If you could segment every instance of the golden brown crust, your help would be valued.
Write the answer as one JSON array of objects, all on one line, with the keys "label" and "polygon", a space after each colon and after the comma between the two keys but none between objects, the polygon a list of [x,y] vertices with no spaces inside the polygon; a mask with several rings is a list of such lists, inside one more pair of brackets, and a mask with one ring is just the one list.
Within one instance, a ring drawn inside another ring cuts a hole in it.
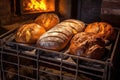
[{"label": "golden brown crust", "polygon": [[46,31],[50,29],[60,22],[59,18],[56,14],[52,13],[45,13],[43,14],[42,14],[35,19],[35,23],[36,23],[42,26],[46,29]]},{"label": "golden brown crust", "polygon": [[[73,35],[84,30],[85,26],[83,22],[71,19],[67,19],[69,20],[66,20],[58,24],[54,27],[41,36],[37,42],[37,46],[39,47],[48,49],[53,50],[59,51],[63,49],[67,46],[68,43],[71,39]],[[74,22],[75,21],[77,22]]]},{"label": "golden brown crust", "polygon": [[25,24],[20,27],[17,32],[15,38],[16,42],[24,43],[28,43],[33,44],[31,43],[36,43],[36,42],[41,35],[46,32],[44,28],[39,25],[35,23],[31,23],[29,24]]},{"label": "golden brown crust", "polygon": [[103,44],[105,44],[103,40],[102,41],[101,37],[98,36],[93,33],[90,33],[82,32],[77,34],[72,38],[72,40],[71,41],[69,51],[70,49],[70,54],[79,56],[92,58],[96,59],[100,59],[104,52],[105,45]]},{"label": "golden brown crust", "polygon": [[113,26],[106,22],[96,22],[88,24],[85,30],[85,32],[90,32],[95,33],[103,38],[103,39],[112,41],[113,39],[114,41],[114,36],[110,36],[113,35],[115,35],[114,28],[112,27]]},{"label": "golden brown crust", "polygon": [[80,32],[84,31],[85,27],[85,23],[82,21],[74,19],[69,19],[65,20],[61,23],[63,24],[71,27],[73,31],[74,34],[76,34]]},{"label": "golden brown crust", "polygon": [[41,36],[37,42],[37,46],[43,48],[51,50],[59,51],[63,49],[64,47],[65,49],[65,47],[72,37],[73,35],[72,30],[73,29],[69,27],[59,26],[61,25],[57,26],[51,29]]}]

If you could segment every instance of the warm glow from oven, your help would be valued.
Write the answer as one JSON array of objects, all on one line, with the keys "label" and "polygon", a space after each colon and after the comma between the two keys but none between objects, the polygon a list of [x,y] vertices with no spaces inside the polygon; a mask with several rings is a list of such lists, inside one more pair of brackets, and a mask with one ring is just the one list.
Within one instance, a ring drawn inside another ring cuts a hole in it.
[{"label": "warm glow from oven", "polygon": [[54,11],[55,10],[55,6],[54,3],[55,5],[55,0],[23,0],[23,10],[26,11],[34,11],[45,12]]},{"label": "warm glow from oven", "polygon": [[39,10],[46,10],[46,4],[45,0],[39,0],[41,1],[34,0],[30,0],[30,2],[28,4],[28,9]]}]

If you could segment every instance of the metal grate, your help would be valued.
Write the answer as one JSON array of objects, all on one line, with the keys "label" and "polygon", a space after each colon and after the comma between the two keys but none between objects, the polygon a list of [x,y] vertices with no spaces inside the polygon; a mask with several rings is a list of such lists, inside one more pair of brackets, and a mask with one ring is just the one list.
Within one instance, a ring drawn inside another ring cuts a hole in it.
[{"label": "metal grate", "polygon": [[[14,33],[11,33],[11,34],[7,36],[4,38],[2,38],[1,43],[4,43],[4,45],[0,46],[1,51],[0,54],[1,66],[0,64],[1,70],[1,80],[97,80],[109,80],[110,76],[109,77],[110,71],[110,67],[112,63],[112,59],[114,56],[114,50],[116,47],[117,42],[118,44],[118,39],[119,34],[117,34],[116,39],[113,43],[106,47],[106,52],[102,59],[100,60],[91,59],[83,57],[80,57],[72,55],[66,54],[62,54],[65,52],[59,52],[38,48],[34,45],[26,45],[18,43],[16,43],[14,39],[15,37]],[[116,32],[119,33],[119,31],[120,30],[116,29]]]},{"label": "metal grate", "polygon": [[[2,80],[2,67],[3,69],[2,64],[2,56],[1,55],[2,47],[4,43],[4,41],[5,41],[9,38],[7,36],[12,33],[15,32],[16,29],[15,28],[11,30],[10,31],[5,29],[1,27],[0,30],[1,30],[0,35],[0,80]],[[6,37],[6,38],[5,39],[5,37]],[[4,38],[4,39],[3,40],[3,38]]]}]

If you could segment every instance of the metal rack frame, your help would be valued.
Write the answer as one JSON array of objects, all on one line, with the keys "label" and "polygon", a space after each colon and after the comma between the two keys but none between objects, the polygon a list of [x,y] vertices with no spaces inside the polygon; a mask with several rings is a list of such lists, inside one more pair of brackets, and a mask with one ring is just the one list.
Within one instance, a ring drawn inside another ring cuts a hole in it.
[{"label": "metal rack frame", "polygon": [[[32,46],[20,44],[21,43],[16,43],[14,40],[14,33],[12,33],[9,35],[5,37],[0,40],[1,44],[5,44],[1,46],[0,47],[0,62],[1,72],[0,72],[2,80],[6,80],[6,73],[13,73],[16,77],[17,80],[20,80],[21,78],[21,77],[26,79],[35,80],[40,80],[41,73],[49,74],[54,75],[60,78],[59,79],[59,80],[63,80],[64,77],[69,77],[62,74],[64,74],[64,71],[72,74],[73,72],[74,77],[70,77],[74,79],[72,80],[77,80],[80,75],[81,74],[82,74],[86,75],[90,77],[94,80],[94,79],[103,80],[109,80],[110,78],[111,71],[110,70],[112,64],[112,60],[115,54],[114,51],[118,42],[119,32],[119,31],[117,28],[118,33],[115,41],[111,48],[112,48],[112,51],[110,51],[111,56],[107,58],[108,59],[101,61],[103,60],[88,59],[90,58],[80,57],[68,54],[63,54],[63,52],[60,52],[38,48],[33,45]],[[31,69],[32,69],[33,73],[31,73],[36,75],[30,76],[22,75],[20,71],[21,71],[21,67],[25,67]],[[44,70],[39,69],[42,67],[48,67],[56,70],[60,72],[57,74]],[[12,65],[16,68],[16,72],[12,72],[5,69],[5,68],[8,64],[11,65]],[[23,64],[22,61],[23,63],[22,59],[24,59],[28,60],[28,64],[26,63]],[[70,62],[69,59],[72,59],[73,61],[74,62]],[[9,56],[11,60],[8,60]],[[30,67],[30,65],[33,65],[33,67]],[[66,58],[67,56],[67,60]],[[12,59],[13,57],[13,61]],[[29,63],[30,62],[32,63]]]}]

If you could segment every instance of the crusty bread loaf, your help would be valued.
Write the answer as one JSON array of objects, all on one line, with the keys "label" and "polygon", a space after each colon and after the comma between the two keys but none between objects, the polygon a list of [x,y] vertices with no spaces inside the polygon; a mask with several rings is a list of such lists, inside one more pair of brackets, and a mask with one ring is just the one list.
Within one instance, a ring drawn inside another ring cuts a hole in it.
[{"label": "crusty bread loaf", "polygon": [[36,23],[42,26],[46,29],[46,31],[50,29],[56,25],[60,22],[59,17],[58,18],[57,14],[53,13],[45,13],[43,14],[42,14],[35,19],[35,23]]},{"label": "crusty bread loaf", "polygon": [[95,33],[100,36],[105,40],[110,40],[111,41],[115,39],[115,32],[113,27],[111,27],[113,26],[106,22],[95,22],[93,23],[88,24],[85,30],[85,32],[90,32]]},{"label": "crusty bread loaf", "polygon": [[64,21],[59,25],[63,24],[67,26],[69,26],[73,29],[73,33],[76,34],[80,32],[84,31],[85,27],[85,23],[79,20],[72,19],[68,19]]},{"label": "crusty bread loaf", "polygon": [[83,22],[76,20],[75,21],[77,22],[74,22],[73,18],[72,20],[70,19],[71,20],[66,20],[58,24],[54,27],[41,36],[37,42],[37,46],[43,48],[53,50],[59,51],[65,48],[68,43],[71,39],[74,34],[76,33],[84,30],[85,26]]},{"label": "crusty bread loaf", "polygon": [[25,24],[20,27],[17,32],[15,38],[16,42],[25,43],[29,44],[36,43],[36,42],[42,34],[46,32],[46,30],[42,27],[39,25],[35,23],[31,23],[29,24]]},{"label": "crusty bread loaf", "polygon": [[97,35],[93,34],[95,33],[90,33],[83,32],[76,34],[72,39],[70,43],[70,45],[69,50],[70,54],[79,56],[91,58],[96,59],[100,59],[104,52],[105,47],[104,43],[105,44],[102,38]]}]

